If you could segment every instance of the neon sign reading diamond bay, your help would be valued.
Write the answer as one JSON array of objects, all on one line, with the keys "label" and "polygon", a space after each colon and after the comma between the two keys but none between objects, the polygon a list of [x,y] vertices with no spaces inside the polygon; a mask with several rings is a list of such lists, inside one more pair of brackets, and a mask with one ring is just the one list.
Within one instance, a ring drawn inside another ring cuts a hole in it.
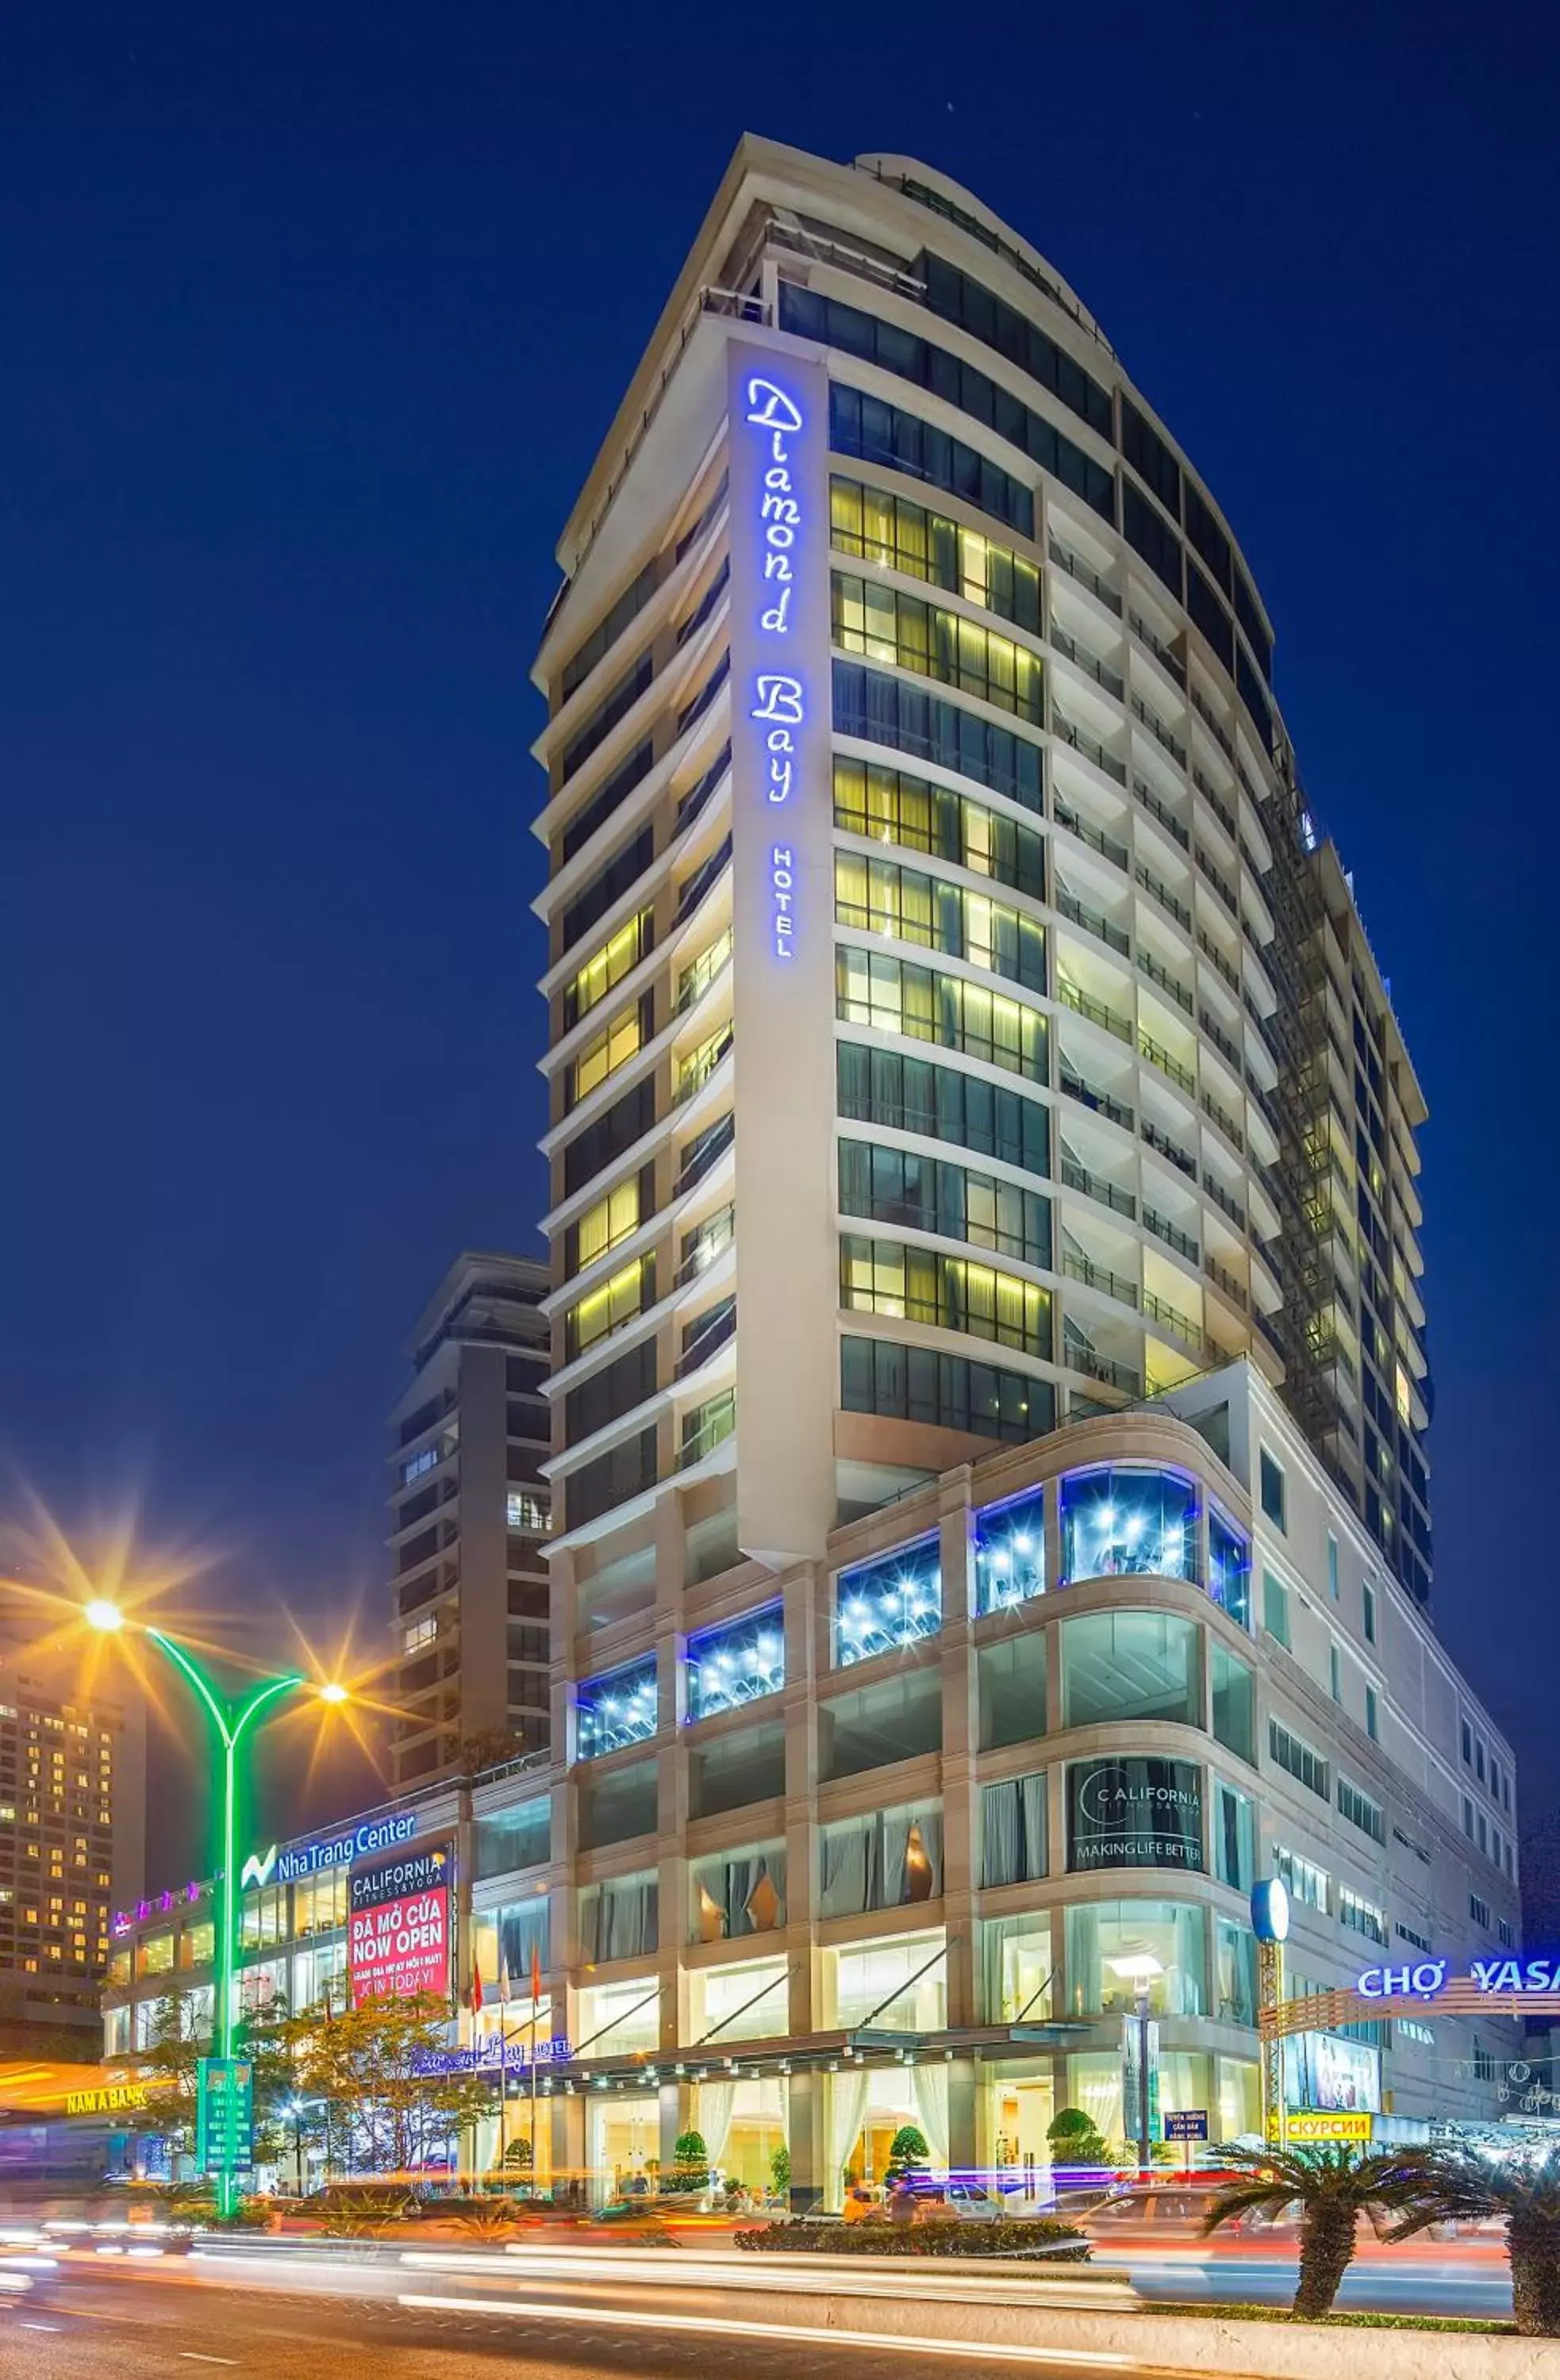
[{"label": "neon sign reading diamond bay", "polygon": [[[801,404],[774,380],[755,374],[747,380],[745,424],[759,434],[763,459],[757,526],[762,562],[757,627],[764,660],[789,658],[793,604],[798,591],[798,549],[807,528],[790,442],[802,436],[806,424]],[[765,799],[774,810],[783,809],[794,796],[800,732],[807,721],[807,690],[796,671],[762,667],[754,672],[750,715],[763,730]],[[768,856],[770,938],[775,957],[789,962],[794,951],[798,864],[793,844],[772,837]]]}]

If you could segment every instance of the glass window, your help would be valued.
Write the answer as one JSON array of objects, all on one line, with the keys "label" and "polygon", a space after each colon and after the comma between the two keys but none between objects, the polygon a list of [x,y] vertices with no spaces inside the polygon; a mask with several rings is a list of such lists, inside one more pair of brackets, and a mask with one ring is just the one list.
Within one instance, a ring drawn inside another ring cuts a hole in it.
[{"label": "glass window", "polygon": [[1068,1871],[1075,1873],[1114,1872],[1127,1867],[1164,1868],[1196,1872],[1203,1871],[1202,1772],[1196,1764],[1155,1756],[1124,1755],[1070,1764],[1066,1775]]},{"label": "glass window", "polygon": [[1250,1929],[1220,1916],[1215,1921],[1215,1983],[1216,2012],[1220,2021],[1250,2026],[1255,2024],[1257,2016],[1257,1944]]},{"label": "glass window", "polygon": [[1065,1582],[1110,1575],[1147,1574],[1183,1579],[1196,1578],[1196,1490],[1192,1480],[1174,1472],[1111,1466],[1066,1475],[1062,1483],[1063,1574]]},{"label": "glass window", "polygon": [[775,2039],[789,2032],[787,1991],[789,1963],[782,1957],[690,1971],[688,1980],[691,2035],[699,2039],[710,2038],[714,2048],[741,2040]]},{"label": "glass window", "polygon": [[689,1762],[689,1815],[707,1817],[759,1801],[775,1799],[786,1791],[786,1736],[783,1723],[768,1723],[725,1734],[692,1752]]},{"label": "glass window", "polygon": [[[648,1870],[587,1887],[579,1895],[579,1941],[582,1957],[593,1963],[653,1953],[658,1946],[658,1877],[655,1870]],[[529,1949],[519,1968],[522,1977],[529,1973]]]},{"label": "glass window", "polygon": [[138,1948],[137,1973],[142,1976],[159,1975],[172,1971],[174,1964],[174,1939],[172,1932],[143,1937]]},{"label": "glass window", "polygon": [[785,1651],[782,1605],[776,1601],[737,1620],[690,1636],[688,1642],[688,1718],[695,1721],[780,1691],[785,1683]]},{"label": "glass window", "polygon": [[829,1697],[819,1705],[819,1772],[823,1779],[837,1779],[940,1749],[942,1741],[942,1685],[936,1670],[919,1670],[908,1674],[888,1677],[847,1694]]},{"label": "glass window", "polygon": [[631,1175],[590,1208],[574,1227],[569,1271],[582,1270],[628,1238],[638,1229],[640,1217],[639,1176]]},{"label": "glass window", "polygon": [[843,1118],[932,1137],[947,1145],[968,1148],[1043,1178],[1050,1172],[1048,1110],[1039,1101],[1007,1087],[895,1050],[842,1041],[837,1048],[838,1109]]},{"label": "glass window", "polygon": [[878,579],[864,579],[836,571],[831,575],[833,636],[842,651],[897,666],[949,686],[1038,725],[1044,720],[1042,661],[1031,650],[960,614],[904,593]]},{"label": "glass window", "polygon": [[1363,1632],[1367,1642],[1374,1645],[1377,1640],[1376,1615],[1376,1599],[1374,1590],[1367,1582],[1362,1588],[1362,1611]]},{"label": "glass window", "polygon": [[1007,1072],[1042,1082],[1047,1076],[1047,1019],[1037,1010],[962,978],[953,978],[889,954],[846,946],[836,952],[836,1014],[843,1022],[957,1050]]},{"label": "glass window", "polygon": [[1308,1906],[1325,1915],[1329,1911],[1330,1880],[1325,1871],[1292,1850],[1275,1844],[1273,1853],[1274,1873],[1284,1882],[1292,1900]]},{"label": "glass window", "polygon": [[1043,1736],[1046,1726],[1046,1638],[1035,1629],[981,1646],[977,1655],[980,1746],[987,1750]]},{"label": "glass window", "polygon": [[723,1852],[692,1863],[689,1871],[691,1901],[689,1939],[696,1942],[735,1938],[773,1930],[786,1924],[786,1853],[785,1843],[773,1840],[733,1852]]},{"label": "glass window", "polygon": [[1270,1716],[1269,1728],[1270,1757],[1279,1766],[1323,1800],[1329,1799],[1330,1770],[1327,1761],[1274,1718]]},{"label": "glass window", "polygon": [[913,501],[879,488],[833,475],[830,483],[831,541],[836,550],[882,568],[893,569],[953,592],[1036,635],[1042,633],[1039,567],[1034,562],[971,529]]},{"label": "glass window", "polygon": [[904,1646],[939,1631],[943,1618],[939,1542],[934,1536],[886,1557],[839,1572],[835,1588],[835,1662],[841,1668]]},{"label": "glass window", "polygon": [[983,2022],[993,2023],[1042,2021],[1051,2015],[1054,1970],[1049,1917],[1026,1914],[981,1921],[980,1928],[981,1985]]},{"label": "glass window", "polygon": [[513,1808],[479,1816],[474,1827],[474,1875],[480,1880],[545,1862],[551,1857],[551,1803],[545,1795]]},{"label": "glass window", "polygon": [[899,407],[832,379],[830,385],[830,443],[835,452],[894,468],[959,497],[1029,538],[1034,534],[1034,498],[1031,491],[974,449]]},{"label": "glass window", "polygon": [[848,833],[923,852],[1009,885],[1037,900],[1045,898],[1044,841],[1039,834],[971,798],[885,764],[836,754],[834,762],[835,824]]},{"label": "glass window", "polygon": [[1198,1627],[1175,1614],[1102,1610],[1066,1620],[1062,1629],[1064,1726],[1076,1727],[1127,1719],[1164,1721],[1193,1727],[1201,1725]]},{"label": "glass window", "polygon": [[346,1926],[347,1920],[348,1879],[347,1870],[331,1871],[298,1884],[294,1888],[294,1936],[299,1938]]},{"label": "glass window", "polygon": [[652,1654],[630,1665],[580,1683],[576,1697],[578,1715],[577,1757],[582,1761],[593,1758],[653,1735],[657,1726],[657,1682],[655,1655]]},{"label": "glass window", "polygon": [[822,1918],[841,1917],[940,1898],[943,1888],[943,1820],[940,1802],[902,1805],[824,1827],[821,1831],[819,1913]]},{"label": "glass window", "polygon": [[1041,1269],[1050,1269],[1052,1245],[1050,1201],[1020,1186],[930,1156],[876,1143],[841,1139],[838,1157],[840,1207],[842,1214],[891,1223],[992,1249]]},{"label": "glass window", "polygon": [[1211,1649],[1212,1731],[1216,1741],[1245,1761],[1256,1765],[1254,1675],[1251,1668],[1215,1641]]},{"label": "glass window", "polygon": [[1264,1569],[1262,1575],[1263,1601],[1263,1627],[1287,1651],[1291,1646],[1289,1595],[1287,1586],[1270,1571]]},{"label": "glass window", "polygon": [[1327,1579],[1330,1598],[1335,1602],[1339,1599],[1340,1593],[1339,1577],[1339,1556],[1337,1540],[1329,1533],[1326,1539]]},{"label": "glass window", "polygon": [[652,1979],[640,1979],[585,1988],[578,1994],[578,2040],[575,2045],[576,2053],[597,2057],[654,2049],[659,2046],[659,1985]]},{"label": "glass window", "polygon": [[1249,1797],[1222,1783],[1217,1787],[1214,1837],[1215,1872],[1221,1881],[1241,1891],[1249,1892],[1254,1881],[1256,1839],[1253,1804]]},{"label": "glass window", "polygon": [[657,1783],[655,1764],[653,1759],[615,1770],[582,1785],[579,1796],[579,1838],[581,1850],[601,1848],[654,1831],[657,1824]]},{"label": "glass window", "polygon": [[653,914],[648,908],[628,921],[579,967],[564,994],[565,1026],[572,1026],[635,967],[652,947],[653,939]]},{"label": "glass window", "polygon": [[1067,1984],[1070,2013],[1077,2016],[1131,2014],[1140,1980],[1147,1982],[1151,2014],[1161,2016],[1192,2016],[1205,2013],[1203,1912],[1199,1906],[1163,1901],[1103,1901],[1067,1909],[1066,1917]]},{"label": "glass window", "polygon": [[571,1108],[584,1099],[640,1050],[643,1037],[640,1006],[636,1003],[622,1011],[588,1038],[569,1069],[566,1086],[566,1105]]},{"label": "glass window", "polygon": [[[210,1964],[214,1957],[214,1923],[211,1920],[186,1925],[179,1937],[178,1957],[180,1967],[192,1968]],[[346,1879],[344,1875],[341,1880],[343,1896],[346,1889]],[[345,1916],[338,1922],[345,1923]]]},{"label": "glass window", "polygon": [[886,1339],[847,1338],[841,1347],[841,1400],[845,1411],[872,1413],[926,1423],[1009,1443],[1025,1443],[1054,1427],[1054,1388],[1048,1382],[992,1365],[931,1348],[903,1346]]},{"label": "glass window", "polygon": [[1249,1567],[1249,1546],[1248,1537],[1211,1504],[1209,1510],[1209,1592],[1213,1599],[1244,1628],[1250,1625]]},{"label": "glass window", "polygon": [[891,2031],[938,2032],[946,2024],[945,1936],[939,1931],[853,1945],[823,1953],[825,2026],[847,2030],[868,2023]]},{"label": "glass window", "polygon": [[1037,813],[1042,811],[1042,763],[1040,747],[1026,736],[978,717],[960,703],[856,663],[835,658],[832,672],[834,722],[837,731],[895,748],[988,786]]},{"label": "glass window", "polygon": [[570,1362],[654,1303],[654,1257],[642,1256],[632,1260],[569,1310],[566,1323],[566,1342]]},{"label": "glass window", "polygon": [[1047,1871],[1046,1775],[1040,1772],[984,1785],[981,1790],[981,1876],[983,1889],[1045,1877]]},{"label": "glass window", "polygon": [[1260,1499],[1262,1512],[1280,1531],[1286,1531],[1286,1478],[1283,1469],[1264,1447],[1260,1451]]},{"label": "glass window", "polygon": [[984,1508],[975,1518],[975,1606],[977,1616],[1020,1604],[1045,1592],[1044,1490],[1038,1489],[1006,1503]]},{"label": "glass window", "polygon": [[132,2008],[128,2004],[104,2010],[104,2055],[111,2058],[128,2051],[131,2046]]}]

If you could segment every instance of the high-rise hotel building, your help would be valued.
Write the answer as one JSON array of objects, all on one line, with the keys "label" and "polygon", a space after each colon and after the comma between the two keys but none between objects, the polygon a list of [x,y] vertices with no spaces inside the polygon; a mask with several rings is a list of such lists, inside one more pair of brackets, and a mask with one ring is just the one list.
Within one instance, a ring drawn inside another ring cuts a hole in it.
[{"label": "high-rise hotel building", "polygon": [[[1118,2122],[1122,1977],[1152,1970],[1177,2092],[1226,2131],[1249,2117],[1255,2061],[1244,1895],[1253,1871],[1289,1874],[1306,1939],[1298,1971],[1319,1987],[1432,1936],[1449,1958],[1512,1933],[1511,1760],[1431,1635],[1415,1076],[1341,864],[1314,826],[1274,695],[1269,618],[1218,507],[1083,307],[1041,256],[968,193],[904,158],[836,164],[749,139],[735,156],[561,539],[564,581],[543,631],[546,887],[554,1518],[551,1874],[550,1991],[555,2022],[641,2112],[569,2151],[618,2166],[684,2119],[699,2060],[762,2039],[798,2174],[827,2193],[871,2150],[871,2098],[839,2078],[839,2043],[946,2065],[922,2095],[955,2160],[1044,2152],[1038,2110],[1080,2094]],[[1457,2105],[1475,2105],[1492,2047],[1417,2024]],[[1494,1805],[1458,1764],[1464,1715],[1500,1779]],[[1114,1764],[1119,1840],[1079,1764]]]}]

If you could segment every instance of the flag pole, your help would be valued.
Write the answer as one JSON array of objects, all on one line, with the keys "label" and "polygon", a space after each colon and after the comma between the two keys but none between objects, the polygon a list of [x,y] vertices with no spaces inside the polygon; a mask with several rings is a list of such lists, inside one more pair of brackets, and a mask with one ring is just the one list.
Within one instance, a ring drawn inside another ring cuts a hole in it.
[{"label": "flag pole", "polygon": [[530,1977],[531,1990],[530,2092],[530,2198],[533,2206],[538,2203],[537,2169],[537,2025],[539,2015],[541,1979],[539,1948],[533,1942]]}]

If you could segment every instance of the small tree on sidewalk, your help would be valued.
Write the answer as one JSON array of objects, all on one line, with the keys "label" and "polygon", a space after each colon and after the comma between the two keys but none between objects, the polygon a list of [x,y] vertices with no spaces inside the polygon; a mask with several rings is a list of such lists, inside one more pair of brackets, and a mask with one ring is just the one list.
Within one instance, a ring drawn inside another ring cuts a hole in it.
[{"label": "small tree on sidewalk", "polygon": [[1278,2215],[1292,2202],[1300,2206],[1300,2276],[1292,2309],[1300,2318],[1316,2319],[1331,2311],[1344,2276],[1355,2253],[1357,2223],[1362,2213],[1408,2207],[1423,2186],[1425,2152],[1414,2150],[1371,2151],[1345,2143],[1253,2149],[1237,2145],[1220,2150],[1221,2162],[1249,2176],[1222,2190],[1211,2206],[1202,2225],[1206,2235],[1238,2215],[1259,2211]]},{"label": "small tree on sidewalk", "polygon": [[334,2010],[326,2000],[291,2020],[285,2029],[299,2094],[322,2101],[337,2163],[358,2172],[401,2174],[420,2169],[442,2154],[450,2137],[473,2123],[490,2108],[490,2085],[483,2077],[436,2070],[448,2022],[447,2004],[434,1994],[366,1998],[356,2009]]},{"label": "small tree on sidewalk", "polygon": [[1401,2240],[1438,2222],[1505,2219],[1512,2281],[1514,2316],[1517,2332],[1530,2337],[1560,2338],[1560,2146],[1530,2157],[1500,2162],[1468,2153],[1432,2151],[1420,2177],[1416,2203],[1385,2236]]}]

